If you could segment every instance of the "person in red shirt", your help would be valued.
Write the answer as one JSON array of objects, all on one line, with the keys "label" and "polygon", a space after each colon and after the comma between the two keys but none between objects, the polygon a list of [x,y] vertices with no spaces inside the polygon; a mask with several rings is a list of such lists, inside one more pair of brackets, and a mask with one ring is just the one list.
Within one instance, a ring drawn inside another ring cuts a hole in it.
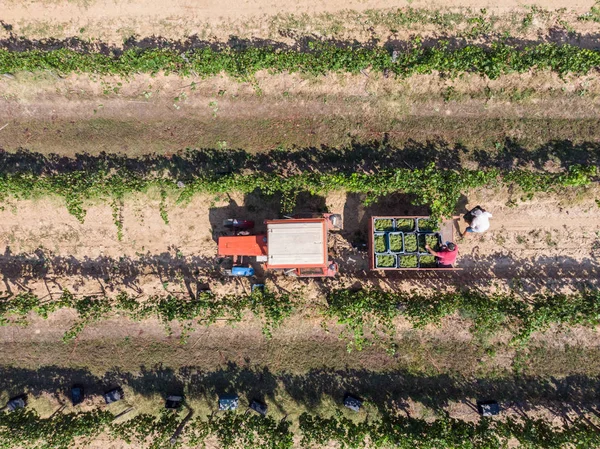
[{"label": "person in red shirt", "polygon": [[442,245],[440,251],[433,251],[427,244],[426,247],[427,251],[431,254],[437,257],[440,267],[451,267],[455,263],[458,253],[458,248],[456,244],[449,241],[446,245]]}]

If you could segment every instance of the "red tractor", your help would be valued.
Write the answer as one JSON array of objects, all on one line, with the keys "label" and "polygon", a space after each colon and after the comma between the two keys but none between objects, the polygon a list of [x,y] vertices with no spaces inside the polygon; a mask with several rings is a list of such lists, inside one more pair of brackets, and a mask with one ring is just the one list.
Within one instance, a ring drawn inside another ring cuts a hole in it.
[{"label": "red tractor", "polygon": [[253,228],[254,222],[239,220],[227,220],[226,222],[235,234],[231,236],[221,236],[218,240],[218,256],[230,256],[234,258],[234,268],[231,274],[245,276],[250,276],[254,273],[251,267],[236,265],[236,261],[244,257],[255,257],[257,262],[262,262],[266,270],[284,270],[285,274],[302,277],[316,277],[335,276],[338,270],[338,264],[328,259],[328,243],[329,231],[341,229],[341,216],[337,214],[325,214],[312,218],[300,218],[296,217],[264,221],[267,228],[266,233],[253,235],[249,231]]}]

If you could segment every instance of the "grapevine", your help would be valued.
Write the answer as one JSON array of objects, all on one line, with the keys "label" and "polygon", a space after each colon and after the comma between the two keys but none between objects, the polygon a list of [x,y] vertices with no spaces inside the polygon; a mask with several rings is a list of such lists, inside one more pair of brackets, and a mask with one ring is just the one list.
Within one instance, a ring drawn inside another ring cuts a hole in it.
[{"label": "grapevine", "polygon": [[[472,334],[487,334],[506,329],[512,332],[512,345],[525,345],[534,332],[545,331],[552,325],[574,326],[579,325],[593,327],[600,324],[600,293],[592,290],[571,294],[537,294],[525,301],[511,294],[487,294],[477,291],[462,291],[450,293],[414,294],[367,289],[355,291],[340,289],[327,293],[327,303],[318,310],[325,320],[335,320],[346,328],[350,348],[362,349],[376,341],[389,341],[394,334],[394,319],[403,316],[416,328],[439,324],[446,317],[459,313],[470,320]],[[304,299],[295,295],[256,291],[248,295],[232,295],[218,296],[210,292],[202,292],[193,299],[172,295],[154,295],[147,298],[136,298],[123,291],[114,297],[104,296],[89,296],[77,297],[65,289],[61,296],[52,301],[43,301],[31,292],[22,293],[0,300],[0,325],[27,325],[29,314],[34,313],[43,318],[61,308],[71,308],[76,312],[77,318],[71,329],[64,336],[65,341],[74,338],[89,324],[116,314],[135,320],[158,318],[169,332],[171,323],[178,321],[184,326],[183,340],[196,325],[209,325],[224,319],[231,323],[242,321],[245,312],[250,312],[261,318],[266,338],[290,316]]]},{"label": "grapevine", "polygon": [[500,171],[496,169],[476,170],[442,170],[431,164],[421,169],[393,168],[373,173],[327,171],[285,175],[274,170],[268,173],[260,171],[241,171],[223,175],[210,174],[189,176],[181,188],[177,187],[178,179],[168,178],[171,173],[136,172],[117,166],[108,171],[99,166],[79,172],[51,172],[39,175],[22,167],[10,173],[0,173],[0,198],[28,199],[48,195],[62,197],[69,212],[83,223],[86,213],[84,202],[95,199],[105,200],[111,205],[113,218],[118,230],[118,237],[122,237],[123,224],[120,215],[123,197],[127,193],[144,193],[155,187],[160,193],[159,213],[167,225],[166,197],[171,193],[177,204],[185,204],[198,194],[229,193],[233,191],[244,193],[259,191],[266,195],[282,193],[282,209],[288,212],[294,207],[296,194],[301,191],[317,194],[324,194],[333,190],[345,190],[349,192],[366,194],[368,202],[390,194],[402,192],[413,196],[415,205],[426,205],[430,208],[432,217],[451,216],[462,193],[468,189],[492,185],[518,186],[525,194],[532,195],[537,192],[559,192],[565,188],[578,189],[584,188],[597,180],[598,173],[596,165],[584,166],[572,165],[566,172],[552,173],[520,170]]},{"label": "grapevine", "polygon": [[[340,413],[327,417],[304,413],[298,417],[297,431],[288,418],[276,422],[273,417],[233,413],[193,419],[183,429],[177,441],[178,446],[203,447],[208,437],[214,436],[221,447],[236,448],[258,447],[272,449],[291,449],[294,445],[294,434],[298,435],[302,447],[309,448],[329,447],[333,443],[342,449],[375,447],[383,448],[426,449],[439,448],[502,449],[515,440],[525,447],[537,449],[572,447],[591,448],[600,446],[600,435],[595,424],[584,417],[570,420],[568,425],[557,427],[548,421],[524,416],[518,419],[509,418],[505,421],[484,419],[477,422],[459,420],[442,413],[435,420],[398,415],[385,415],[379,418],[354,420],[343,417]],[[170,438],[181,422],[179,415],[163,412],[158,415],[141,414],[122,422],[115,422],[111,412],[97,410],[73,413],[58,413],[43,419],[33,410],[21,410],[13,413],[0,412],[0,448],[18,447],[25,449],[66,449],[85,446],[101,433],[141,448],[154,449],[171,447]]]},{"label": "grapevine", "polygon": [[377,72],[388,72],[400,77],[437,72],[443,75],[456,76],[467,72],[476,73],[494,80],[503,74],[528,72],[533,69],[553,71],[561,75],[573,74],[586,74],[600,66],[600,51],[582,48],[568,44],[543,43],[522,48],[503,42],[496,42],[487,47],[468,45],[453,50],[446,41],[432,47],[423,46],[417,37],[407,50],[396,52],[394,60],[390,51],[384,47],[338,46],[326,42],[314,41],[309,43],[309,50],[279,49],[271,46],[234,49],[226,47],[218,48],[200,48],[182,52],[167,48],[131,49],[120,52],[112,51],[107,54],[95,52],[78,52],[70,49],[13,51],[0,48],[0,73],[13,73],[21,71],[38,71],[51,70],[62,74],[81,73],[128,76],[140,73],[156,74],[160,72],[177,74],[183,76],[197,75],[207,77],[224,73],[241,80],[251,80],[258,71],[265,70],[272,72],[296,72],[314,75],[322,75],[331,72],[359,73],[366,69]]}]

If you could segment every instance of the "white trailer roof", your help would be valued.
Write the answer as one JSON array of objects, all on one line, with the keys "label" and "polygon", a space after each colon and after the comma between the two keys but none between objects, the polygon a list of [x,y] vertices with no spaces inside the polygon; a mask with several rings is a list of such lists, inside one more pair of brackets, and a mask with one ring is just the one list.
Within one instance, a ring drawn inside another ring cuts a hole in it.
[{"label": "white trailer roof", "polygon": [[326,242],[324,236],[324,222],[295,222],[291,220],[289,222],[267,223],[268,253],[268,264],[273,266],[284,265],[320,265],[325,264],[325,248]]}]

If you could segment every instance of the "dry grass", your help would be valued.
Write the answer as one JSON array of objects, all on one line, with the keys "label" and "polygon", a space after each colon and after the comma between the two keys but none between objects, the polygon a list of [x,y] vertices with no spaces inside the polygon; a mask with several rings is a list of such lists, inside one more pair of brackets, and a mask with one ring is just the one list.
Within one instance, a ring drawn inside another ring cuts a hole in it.
[{"label": "dry grass", "polygon": [[[37,365],[55,365],[63,368],[76,369],[84,368],[97,376],[115,368],[134,373],[163,364],[172,371],[192,365],[197,369],[207,370],[226,366],[230,363],[240,366],[258,367],[269,366],[272,371],[298,373],[313,369],[344,369],[349,366],[358,369],[404,369],[412,373],[433,374],[440,372],[448,372],[464,375],[475,372],[483,374],[493,366],[479,366],[479,360],[483,354],[482,349],[471,343],[460,341],[445,341],[434,337],[426,338],[408,335],[397,340],[398,355],[393,357],[386,356],[379,348],[357,352],[347,353],[345,341],[338,341],[335,336],[327,337],[319,332],[319,339],[307,339],[299,335],[294,342],[289,342],[287,333],[271,341],[261,342],[260,333],[247,342],[259,345],[244,347],[227,342],[224,338],[234,330],[222,329],[202,335],[201,342],[196,344],[198,337],[193,334],[188,345],[181,345],[177,338],[167,339],[158,337],[154,340],[132,337],[125,339],[82,340],[76,343],[5,342],[1,354],[15,366],[34,369]],[[145,323],[140,323],[136,328],[143,329]]]},{"label": "dry grass", "polygon": [[[473,150],[485,149],[493,155],[496,143],[503,143],[507,139],[525,148],[535,149],[550,140],[562,141],[591,142],[598,140],[598,119],[567,120],[563,119],[527,119],[440,117],[408,117],[375,123],[369,117],[330,117],[326,119],[316,117],[299,120],[258,119],[203,121],[186,118],[176,121],[124,121],[113,119],[97,119],[86,121],[70,122],[12,121],[7,129],[3,130],[2,149],[12,151],[23,148],[44,154],[58,154],[68,156],[79,154],[120,153],[134,157],[149,154],[172,154],[187,148],[242,149],[251,153],[266,151],[279,147],[317,148],[324,146],[336,148],[364,144],[385,139],[387,144],[401,148],[406,145],[438,146],[441,151],[456,145]],[[356,122],[362,118],[368,123]]]},{"label": "dry grass", "polygon": [[[505,32],[520,39],[578,38],[584,42],[592,39],[593,23],[578,20],[579,15],[587,11],[590,5],[570,5],[569,9],[544,1],[545,7],[521,7],[504,5],[500,8],[478,0],[445,5],[441,8],[423,4],[418,5],[402,4],[403,9],[391,8],[392,4],[380,1],[334,2],[309,8],[291,5],[262,6],[260,2],[240,8],[224,5],[205,6],[200,14],[194,14],[185,3],[173,2],[166,8],[157,2],[145,2],[144,6],[147,16],[140,20],[136,2],[130,1],[120,9],[121,17],[103,11],[113,4],[94,0],[82,0],[70,1],[71,7],[63,10],[56,7],[59,1],[39,0],[33,3],[46,14],[34,16],[27,14],[28,10],[15,7],[16,0],[10,0],[12,13],[5,18],[15,34],[32,39],[79,37],[83,39],[100,39],[118,45],[131,36],[144,37],[151,35],[174,39],[196,36],[201,39],[215,39],[226,41],[231,35],[243,39],[271,39],[288,42],[305,35],[366,42],[376,38],[382,41],[406,40],[417,34],[427,37],[448,36],[481,39],[488,35],[500,36]],[[0,36],[8,34],[9,30],[0,29]],[[474,24],[473,19],[483,21]]]}]

